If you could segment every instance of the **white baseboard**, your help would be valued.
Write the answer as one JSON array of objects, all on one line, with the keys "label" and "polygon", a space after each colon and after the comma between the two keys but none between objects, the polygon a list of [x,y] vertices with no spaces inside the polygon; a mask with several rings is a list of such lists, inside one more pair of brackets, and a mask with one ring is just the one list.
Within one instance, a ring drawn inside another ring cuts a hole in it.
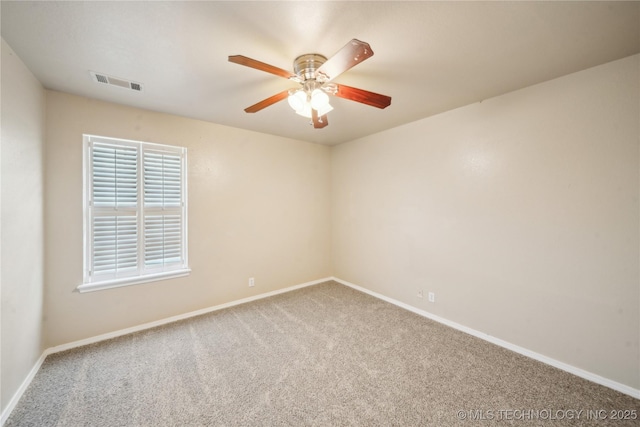
[{"label": "white baseboard", "polygon": [[269,292],[214,306],[186,313],[124,329],[48,348],[44,351],[23,382],[12,398],[0,417],[0,426],[3,426],[6,421],[22,396],[39,370],[46,357],[51,354],[103,341],[171,323],[227,308],[262,299],[310,286],[333,280],[331,277],[316,280]]},{"label": "white baseboard", "polygon": [[396,300],[354,284],[332,276],[331,279],[344,285],[390,303],[422,316],[489,342],[510,350],[533,359],[593,382],[607,387],[638,399],[640,399],[640,390],[573,366],[527,349],[465,326]]},{"label": "white baseboard", "polygon": [[0,419],[0,426],[4,425],[4,424],[22,396],[39,370],[47,355],[46,349],[36,362],[12,398],[9,402],[7,406],[2,412]]}]

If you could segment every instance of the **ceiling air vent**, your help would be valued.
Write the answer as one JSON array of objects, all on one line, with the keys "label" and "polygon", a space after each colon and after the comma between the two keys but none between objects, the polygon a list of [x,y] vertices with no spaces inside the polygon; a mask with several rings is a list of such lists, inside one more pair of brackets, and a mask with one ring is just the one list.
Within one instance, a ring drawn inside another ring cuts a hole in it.
[{"label": "ceiling air vent", "polygon": [[97,73],[90,70],[90,74],[95,82],[102,84],[105,84],[110,86],[114,86],[138,92],[142,92],[143,88],[142,83],[133,82],[128,80],[107,75],[102,73]]}]

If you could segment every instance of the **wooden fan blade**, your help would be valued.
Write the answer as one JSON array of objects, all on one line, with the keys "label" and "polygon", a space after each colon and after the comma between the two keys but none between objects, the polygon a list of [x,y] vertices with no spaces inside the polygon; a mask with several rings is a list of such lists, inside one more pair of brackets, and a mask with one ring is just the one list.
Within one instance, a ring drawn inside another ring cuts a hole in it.
[{"label": "wooden fan blade", "polygon": [[355,39],[353,39],[330,58],[321,66],[317,69],[316,73],[323,76],[328,81],[332,80],[344,72],[361,62],[373,56],[373,52],[369,44]]},{"label": "wooden fan blade", "polygon": [[262,62],[240,55],[228,56],[228,61],[234,63],[263,71],[282,77],[289,79],[289,78],[293,78],[297,77],[290,72],[285,70]]},{"label": "wooden fan blade", "polygon": [[284,91],[263,100],[247,108],[245,108],[245,112],[250,113],[254,113],[261,110],[282,100],[288,97],[288,90],[284,90]]},{"label": "wooden fan blade", "polygon": [[313,109],[312,108],[312,113],[313,127],[317,129],[327,127],[328,123],[327,115],[319,116],[317,110]]},{"label": "wooden fan blade", "polygon": [[337,89],[335,96],[362,103],[382,109],[388,107],[391,103],[391,97],[364,90],[343,85],[337,84]]}]

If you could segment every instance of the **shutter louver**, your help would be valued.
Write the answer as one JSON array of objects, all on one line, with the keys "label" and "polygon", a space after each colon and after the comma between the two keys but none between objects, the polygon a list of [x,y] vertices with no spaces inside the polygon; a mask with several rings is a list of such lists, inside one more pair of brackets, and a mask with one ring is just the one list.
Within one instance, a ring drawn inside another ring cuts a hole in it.
[{"label": "shutter louver", "polygon": [[138,191],[137,184],[137,151],[135,147],[117,146],[100,143],[94,143],[92,154],[93,170],[93,201],[95,206],[117,207],[135,207],[137,203],[137,195]]},{"label": "shutter louver", "polygon": [[181,206],[181,195],[182,191],[181,178],[182,174],[181,167],[181,159],[179,155],[160,152],[159,151],[145,150],[144,155],[144,199],[145,207],[177,207]]},{"label": "shutter louver", "polygon": [[137,219],[135,215],[129,215],[125,216],[99,216],[94,218],[93,225],[93,270],[94,274],[106,274],[118,276],[123,273],[136,272],[138,263],[137,242],[138,238],[137,225]]},{"label": "shutter louver", "polygon": [[181,215],[146,215],[144,222],[145,248],[144,257],[145,267],[150,267],[165,266],[171,264],[182,262],[182,222]]}]

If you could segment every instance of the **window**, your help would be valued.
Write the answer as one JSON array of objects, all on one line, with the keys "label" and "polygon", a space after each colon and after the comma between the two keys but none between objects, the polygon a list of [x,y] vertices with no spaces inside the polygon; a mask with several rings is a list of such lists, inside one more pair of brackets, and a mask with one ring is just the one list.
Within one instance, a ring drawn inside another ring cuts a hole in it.
[{"label": "window", "polygon": [[85,135],[84,140],[84,279],[78,290],[82,292],[140,283],[187,275],[189,271],[187,259],[186,148],[179,147]]}]

